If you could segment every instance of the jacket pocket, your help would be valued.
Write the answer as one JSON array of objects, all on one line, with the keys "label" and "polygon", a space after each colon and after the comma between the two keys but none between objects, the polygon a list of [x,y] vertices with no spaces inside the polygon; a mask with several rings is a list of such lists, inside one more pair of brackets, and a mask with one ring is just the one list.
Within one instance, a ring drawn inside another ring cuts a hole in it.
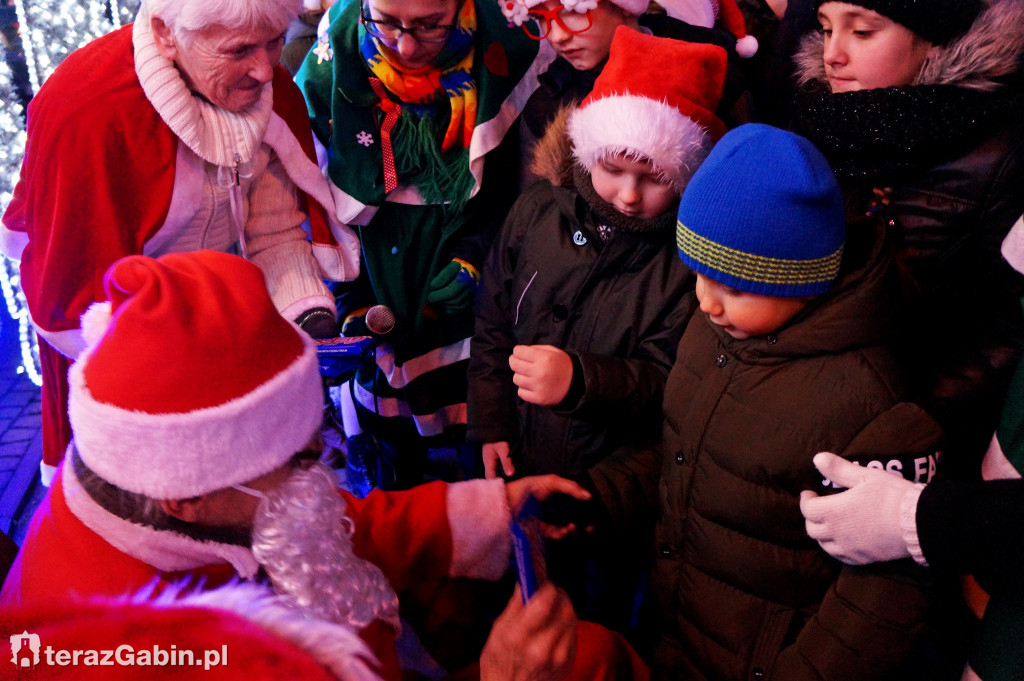
[{"label": "jacket pocket", "polygon": [[793,608],[779,605],[767,605],[759,636],[752,653],[751,662],[747,672],[746,678],[755,681],[766,678],[780,651],[786,645],[793,619],[796,612]]}]

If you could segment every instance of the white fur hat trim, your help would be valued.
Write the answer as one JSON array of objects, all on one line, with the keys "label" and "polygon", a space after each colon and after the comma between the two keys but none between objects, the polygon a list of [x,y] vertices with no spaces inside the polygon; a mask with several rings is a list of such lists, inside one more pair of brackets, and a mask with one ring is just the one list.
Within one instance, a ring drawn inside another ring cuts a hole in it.
[{"label": "white fur hat trim", "polygon": [[321,424],[323,395],[314,341],[303,334],[304,350],[293,363],[248,394],[216,406],[183,413],[149,413],[131,410],[96,401],[85,382],[83,373],[92,353],[87,350],[70,369],[69,413],[77,448],[86,465],[107,481],[123,489],[155,499],[178,499],[189,498],[249,481],[281,466],[305,446]]},{"label": "white fur hat trim", "polygon": [[644,97],[627,94],[602,98],[574,111],[568,120],[568,134],[573,144],[575,157],[587,169],[593,168],[597,162],[609,154],[620,152],[648,157],[657,169],[666,175],[680,193],[710,150],[712,140],[703,126],[684,115],[675,107],[663,101],[657,101]]}]

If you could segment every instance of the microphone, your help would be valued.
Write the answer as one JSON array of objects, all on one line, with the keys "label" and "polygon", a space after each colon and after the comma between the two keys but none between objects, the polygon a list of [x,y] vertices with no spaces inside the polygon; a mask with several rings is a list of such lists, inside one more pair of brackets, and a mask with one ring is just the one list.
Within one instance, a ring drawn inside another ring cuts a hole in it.
[{"label": "microphone", "polygon": [[395,325],[396,321],[395,315],[391,309],[385,305],[379,304],[370,307],[365,316],[365,325],[370,334],[374,336],[383,336],[392,331]]},{"label": "microphone", "polygon": [[375,348],[380,338],[392,331],[396,322],[395,315],[389,307],[379,304],[369,308],[363,318],[362,323],[367,335],[347,336],[317,340],[317,355],[320,372],[324,378],[337,384],[364,361],[364,356]]}]

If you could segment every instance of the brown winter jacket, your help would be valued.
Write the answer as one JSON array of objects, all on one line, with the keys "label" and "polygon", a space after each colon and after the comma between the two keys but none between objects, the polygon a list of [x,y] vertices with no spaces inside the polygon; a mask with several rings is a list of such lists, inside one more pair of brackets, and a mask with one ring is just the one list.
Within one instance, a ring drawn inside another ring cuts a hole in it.
[{"label": "brown winter jacket", "polygon": [[[666,387],[664,440],[661,453],[653,595],[660,612],[660,634],[653,668],[654,678],[719,681],[769,679],[780,681],[865,681],[890,677],[922,637],[929,600],[921,569],[909,560],[860,568],[841,566],[806,535],[797,500],[802,489],[827,492],[810,459],[819,451],[832,451],[861,461],[878,460],[882,466],[899,467],[912,479],[934,470],[935,447],[941,435],[935,422],[916,406],[900,402],[902,390],[893,358],[883,345],[892,327],[890,257],[880,243],[865,245],[847,242],[842,276],[831,293],[818,298],[774,334],[737,341],[698,313],[686,328]],[[613,517],[643,506],[629,494],[650,494],[655,469],[650,454],[613,458],[591,470],[591,481]]]}]

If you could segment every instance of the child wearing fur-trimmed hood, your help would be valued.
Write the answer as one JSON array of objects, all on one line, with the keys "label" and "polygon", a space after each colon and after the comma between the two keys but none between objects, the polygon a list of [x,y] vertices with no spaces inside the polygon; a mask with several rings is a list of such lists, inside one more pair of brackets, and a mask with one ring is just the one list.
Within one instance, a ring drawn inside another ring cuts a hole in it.
[{"label": "child wearing fur-trimmed hood", "polygon": [[[660,436],[662,390],[680,334],[693,310],[694,275],[677,259],[672,237],[679,197],[688,180],[725,128],[714,112],[722,91],[727,59],[724,48],[653,37],[620,26],[615,35],[609,60],[590,95],[578,108],[566,110],[551,125],[539,149],[538,167],[547,180],[535,183],[515,202],[483,272],[469,366],[468,439],[482,444],[487,477],[552,473],[576,478],[604,456],[627,443],[650,443]],[[599,547],[587,547],[583,539],[550,547],[549,557],[556,582],[560,572],[581,616],[621,629],[629,628],[633,592],[612,580],[584,581],[582,562]],[[607,559],[629,562],[638,554],[619,550]],[[663,69],[666,62],[678,65],[672,72]]]}]

